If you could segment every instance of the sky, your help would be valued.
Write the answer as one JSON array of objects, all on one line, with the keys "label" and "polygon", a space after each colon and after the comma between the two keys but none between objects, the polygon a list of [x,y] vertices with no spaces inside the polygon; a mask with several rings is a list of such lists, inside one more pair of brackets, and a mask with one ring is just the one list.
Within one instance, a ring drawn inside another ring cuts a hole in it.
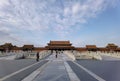
[{"label": "sky", "polygon": [[113,43],[119,46],[120,46],[120,0],[0,0],[0,45],[1,45],[7,42],[8,43],[12,43],[13,45],[22,46],[25,44],[32,44],[35,46],[46,46],[49,41],[52,40],[69,40],[73,45],[74,46],[83,47],[86,45],[92,45],[94,44],[100,47],[106,46],[109,43]]}]

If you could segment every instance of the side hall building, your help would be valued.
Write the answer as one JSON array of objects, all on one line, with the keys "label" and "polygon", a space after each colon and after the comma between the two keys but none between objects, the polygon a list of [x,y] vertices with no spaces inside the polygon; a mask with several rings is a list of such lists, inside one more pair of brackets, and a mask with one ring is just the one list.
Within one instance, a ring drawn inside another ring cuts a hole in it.
[{"label": "side hall building", "polygon": [[28,44],[21,46],[23,47],[18,47],[11,44],[13,43],[6,43],[2,45],[0,45],[0,51],[3,52],[18,51],[36,51],[51,50],[61,50],[59,51],[64,50],[76,50],[80,52],[88,51],[92,51],[97,52],[95,51],[108,52],[120,52],[120,47],[119,47],[116,45],[112,43],[109,43],[107,46],[103,47],[98,47],[95,45],[87,45],[84,47],[76,47],[71,45],[73,44],[69,42],[71,41],[49,41],[51,42],[47,43],[47,46],[43,47],[34,47],[34,45],[28,45]]}]

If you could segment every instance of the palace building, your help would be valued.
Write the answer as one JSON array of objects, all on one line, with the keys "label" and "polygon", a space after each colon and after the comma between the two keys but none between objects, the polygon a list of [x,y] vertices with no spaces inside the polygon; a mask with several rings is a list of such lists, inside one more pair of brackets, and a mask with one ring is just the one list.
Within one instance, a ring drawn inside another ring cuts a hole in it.
[{"label": "palace building", "polygon": [[52,50],[73,50],[74,48],[70,42],[71,41],[50,41],[48,44],[48,46],[46,46],[47,49]]},{"label": "palace building", "polygon": [[28,45],[24,45],[21,47],[13,46],[12,43],[6,43],[2,45],[0,45],[0,51],[8,52],[13,51],[32,51],[30,52],[35,51],[51,50],[76,50],[80,52],[90,51],[97,52],[95,51],[108,52],[120,52],[120,47],[119,47],[116,45],[112,43],[108,43],[107,46],[103,47],[98,47],[95,45],[87,45],[84,47],[75,47],[71,45],[73,44],[69,42],[71,41],[49,41],[51,42],[47,43],[47,46],[43,47],[34,47],[34,45],[30,45],[26,44]]},{"label": "palace building", "polygon": [[34,45],[24,45],[22,48],[23,51],[30,51],[34,50]]}]

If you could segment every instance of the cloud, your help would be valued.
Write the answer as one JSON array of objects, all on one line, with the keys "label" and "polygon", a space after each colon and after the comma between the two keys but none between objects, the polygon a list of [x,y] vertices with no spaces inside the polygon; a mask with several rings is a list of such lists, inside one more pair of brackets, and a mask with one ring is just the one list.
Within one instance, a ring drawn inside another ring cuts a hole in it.
[{"label": "cloud", "polygon": [[9,4],[8,0],[0,0],[0,8],[6,5],[10,5]]},{"label": "cloud", "polygon": [[[43,35],[46,34],[46,31],[54,34],[58,34],[56,35],[61,38],[65,38],[69,36],[70,34],[75,32],[78,31],[78,26],[76,29],[76,24],[79,24],[80,25],[88,22],[90,18],[94,18],[95,17],[100,13],[104,11],[108,6],[115,6],[116,2],[120,1],[118,0],[83,0],[85,1],[79,0],[59,0],[61,1],[55,0],[0,0],[0,27],[1,27],[6,30],[8,29],[11,30],[10,34],[17,34],[14,32],[18,31],[17,35],[21,34],[18,32],[24,30],[25,32],[28,31],[36,32],[38,35],[40,31],[41,32],[42,32],[41,38],[45,36]],[[79,28],[80,29],[81,25]]]}]

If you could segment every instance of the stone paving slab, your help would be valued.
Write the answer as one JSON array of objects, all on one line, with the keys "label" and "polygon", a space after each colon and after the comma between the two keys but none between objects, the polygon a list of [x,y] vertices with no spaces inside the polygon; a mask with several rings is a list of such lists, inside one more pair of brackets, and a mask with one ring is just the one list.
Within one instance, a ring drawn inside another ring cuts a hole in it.
[{"label": "stone paving slab", "polygon": [[51,61],[43,71],[32,81],[70,81],[69,78],[69,77],[65,68],[64,63],[63,61]]},{"label": "stone paving slab", "polygon": [[26,67],[35,63],[36,63],[36,60],[34,59],[23,59],[19,60],[0,60],[0,78],[2,78],[8,75],[9,75],[14,72]]},{"label": "stone paving slab", "polygon": [[68,74],[64,65],[64,60],[66,60],[62,57],[66,57],[62,54],[58,54],[58,56],[56,59],[55,54],[53,54],[48,58],[46,59],[50,61],[49,62],[48,64],[43,70],[33,81],[70,81]]},{"label": "stone paving slab", "polygon": [[[42,60],[44,61],[41,61],[26,67],[15,72],[2,78],[0,78],[0,81],[22,81],[22,79],[24,79],[26,77],[38,68],[42,66],[43,65],[49,61],[46,60]],[[28,79],[28,81],[29,81],[29,80]]]}]

